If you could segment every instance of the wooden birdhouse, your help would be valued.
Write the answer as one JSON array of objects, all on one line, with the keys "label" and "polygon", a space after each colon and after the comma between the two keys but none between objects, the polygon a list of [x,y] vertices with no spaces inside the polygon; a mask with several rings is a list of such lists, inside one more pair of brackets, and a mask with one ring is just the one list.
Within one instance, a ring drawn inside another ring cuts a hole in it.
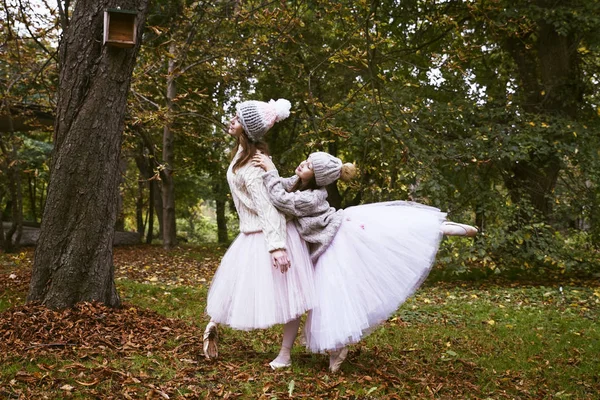
[{"label": "wooden birdhouse", "polygon": [[137,39],[137,13],[138,12],[118,9],[107,9],[104,13],[104,44],[119,47],[134,47]]}]

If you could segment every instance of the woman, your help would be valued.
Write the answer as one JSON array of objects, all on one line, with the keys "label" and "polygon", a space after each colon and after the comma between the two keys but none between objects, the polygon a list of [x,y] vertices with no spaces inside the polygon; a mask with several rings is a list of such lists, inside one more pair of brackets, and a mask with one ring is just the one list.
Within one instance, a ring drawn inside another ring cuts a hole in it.
[{"label": "woman", "polygon": [[227,178],[240,222],[240,233],[225,254],[211,284],[207,301],[207,312],[211,319],[204,332],[204,352],[207,359],[217,358],[217,323],[223,323],[235,329],[248,330],[268,327],[281,323],[285,323],[282,347],[277,358],[270,363],[272,369],[291,366],[290,352],[300,324],[300,316],[311,308],[314,296],[314,281],[313,270],[307,245],[300,237],[293,222],[287,223],[285,217],[271,203],[262,179],[263,170],[253,165],[252,158],[259,153],[268,154],[268,149],[262,138],[275,123],[289,116],[290,103],[283,98],[274,102],[247,101],[236,104],[236,116],[231,119],[228,132],[237,139],[234,155],[227,172]]}]

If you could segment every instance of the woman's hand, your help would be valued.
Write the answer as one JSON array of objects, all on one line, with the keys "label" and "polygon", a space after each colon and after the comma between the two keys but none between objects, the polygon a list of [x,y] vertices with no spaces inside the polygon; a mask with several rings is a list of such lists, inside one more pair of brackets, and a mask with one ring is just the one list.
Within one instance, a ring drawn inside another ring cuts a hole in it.
[{"label": "woman's hand", "polygon": [[279,249],[281,250],[276,250],[270,253],[271,255],[272,264],[275,269],[279,268],[282,273],[286,273],[289,268],[291,268],[291,264],[285,249]]},{"label": "woman's hand", "polygon": [[253,165],[261,168],[267,171],[275,170],[276,168],[271,159],[271,158],[261,153],[257,153],[253,158]]}]

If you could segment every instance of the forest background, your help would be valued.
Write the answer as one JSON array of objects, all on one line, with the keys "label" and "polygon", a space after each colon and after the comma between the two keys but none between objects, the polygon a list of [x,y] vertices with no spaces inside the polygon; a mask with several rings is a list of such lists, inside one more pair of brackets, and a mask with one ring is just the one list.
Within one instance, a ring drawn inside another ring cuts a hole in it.
[{"label": "forest background", "polygon": [[[447,211],[451,220],[477,225],[482,233],[474,240],[444,240],[437,262],[449,274],[566,273],[598,274],[600,233],[599,78],[600,5],[598,1],[409,1],[151,1],[129,96],[121,158],[120,208],[116,229],[138,232],[145,242],[159,242],[169,249],[178,243],[229,242],[237,233],[237,222],[224,175],[234,142],[223,132],[238,100],[287,98],[292,102],[292,115],[266,135],[275,161],[284,176],[312,151],[325,150],[357,165],[361,174],[351,184],[329,187],[330,202],[337,207],[397,199],[418,201]],[[64,27],[56,7],[74,4],[7,0],[2,5],[0,84],[2,89],[0,201],[7,232],[0,238],[6,252],[18,248],[23,226],[39,224],[47,195],[58,77],[58,44]]]}]

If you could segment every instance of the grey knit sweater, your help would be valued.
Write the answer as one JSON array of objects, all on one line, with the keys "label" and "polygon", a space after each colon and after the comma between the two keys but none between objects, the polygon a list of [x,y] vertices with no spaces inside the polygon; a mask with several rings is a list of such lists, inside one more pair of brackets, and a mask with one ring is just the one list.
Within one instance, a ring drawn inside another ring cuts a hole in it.
[{"label": "grey knit sweater", "polygon": [[314,263],[331,243],[342,222],[342,210],[337,211],[327,203],[327,192],[325,188],[292,192],[287,192],[298,179],[297,177],[287,178],[281,178],[276,170],[263,173],[263,179],[272,204],[282,213],[295,217],[295,223],[302,238],[310,244],[311,259]]}]

